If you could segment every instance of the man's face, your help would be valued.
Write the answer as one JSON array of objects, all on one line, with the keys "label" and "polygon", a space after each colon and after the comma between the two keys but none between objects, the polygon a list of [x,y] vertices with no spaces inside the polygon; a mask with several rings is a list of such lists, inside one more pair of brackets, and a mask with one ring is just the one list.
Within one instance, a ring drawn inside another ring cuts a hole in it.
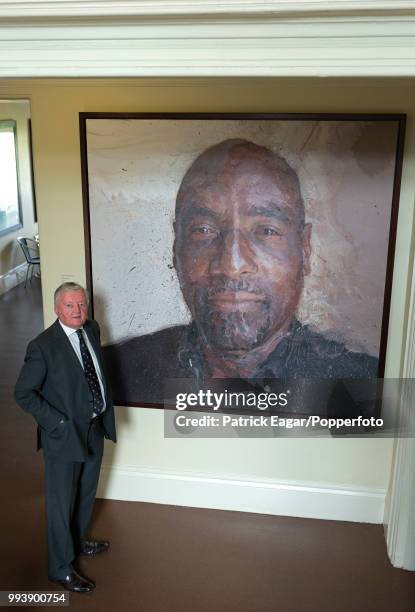
[{"label": "man's face", "polygon": [[261,345],[287,327],[295,312],[303,286],[303,276],[308,270],[308,260],[310,252],[310,226],[303,224],[303,211],[299,193],[290,180],[264,164],[261,159],[253,156],[238,163],[225,163],[220,173],[213,176],[209,172],[190,179],[183,189],[177,213],[174,254],[175,264],[184,298],[203,338],[211,347],[224,351],[246,352]]},{"label": "man's face", "polygon": [[88,305],[85,293],[81,290],[75,290],[71,291],[65,291],[59,295],[55,308],[55,312],[61,322],[65,325],[74,329],[81,328],[87,319],[88,311]]}]

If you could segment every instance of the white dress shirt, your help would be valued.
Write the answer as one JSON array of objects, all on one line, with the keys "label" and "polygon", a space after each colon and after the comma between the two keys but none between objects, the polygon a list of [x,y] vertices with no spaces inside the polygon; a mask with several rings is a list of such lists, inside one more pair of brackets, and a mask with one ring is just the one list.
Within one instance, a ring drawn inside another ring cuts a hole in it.
[{"label": "white dress shirt", "polygon": [[[104,388],[102,375],[96,355],[86,332],[81,328],[80,328],[87,347],[91,355],[97,376],[103,401],[103,413],[106,405]],[[80,343],[77,330],[65,325],[59,320],[59,322],[63,330],[66,334],[83,369],[84,367],[80,347]],[[93,417],[97,416],[94,412]]]}]

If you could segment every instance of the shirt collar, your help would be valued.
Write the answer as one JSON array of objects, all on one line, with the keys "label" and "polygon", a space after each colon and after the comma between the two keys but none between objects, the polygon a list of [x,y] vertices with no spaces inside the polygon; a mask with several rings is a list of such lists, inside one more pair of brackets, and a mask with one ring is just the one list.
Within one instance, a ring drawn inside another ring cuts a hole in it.
[{"label": "shirt collar", "polygon": [[[77,329],[72,328],[64,324],[58,319],[61,326],[63,330],[68,337],[74,333],[78,332],[77,331]],[[82,327],[78,329],[83,329],[83,327]]]}]

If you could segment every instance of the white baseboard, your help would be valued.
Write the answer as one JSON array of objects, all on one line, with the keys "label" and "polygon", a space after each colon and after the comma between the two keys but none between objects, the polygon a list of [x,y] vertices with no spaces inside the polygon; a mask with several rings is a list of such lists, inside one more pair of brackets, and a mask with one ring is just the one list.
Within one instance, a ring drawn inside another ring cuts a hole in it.
[{"label": "white baseboard", "polygon": [[386,491],[375,489],[353,489],[297,482],[246,481],[206,477],[202,475],[181,475],[169,473],[154,473],[134,468],[111,468],[102,466],[98,494],[101,498],[203,508],[248,512],[274,515],[344,521],[375,523],[381,524],[383,520]]},{"label": "white baseboard", "polygon": [[0,276],[0,295],[2,295],[24,281],[26,273],[27,266],[26,261],[18,266],[10,270],[5,274]]}]

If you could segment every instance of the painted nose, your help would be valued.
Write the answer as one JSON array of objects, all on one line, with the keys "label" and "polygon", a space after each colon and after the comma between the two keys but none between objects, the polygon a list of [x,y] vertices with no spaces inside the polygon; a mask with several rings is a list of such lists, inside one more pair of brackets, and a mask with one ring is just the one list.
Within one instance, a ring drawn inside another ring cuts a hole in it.
[{"label": "painted nose", "polygon": [[223,240],[218,247],[217,253],[210,265],[210,271],[212,274],[223,275],[229,278],[235,278],[240,276],[241,274],[256,273],[258,268],[256,262],[255,255],[252,250],[248,241],[239,230],[231,230],[225,233]]}]

